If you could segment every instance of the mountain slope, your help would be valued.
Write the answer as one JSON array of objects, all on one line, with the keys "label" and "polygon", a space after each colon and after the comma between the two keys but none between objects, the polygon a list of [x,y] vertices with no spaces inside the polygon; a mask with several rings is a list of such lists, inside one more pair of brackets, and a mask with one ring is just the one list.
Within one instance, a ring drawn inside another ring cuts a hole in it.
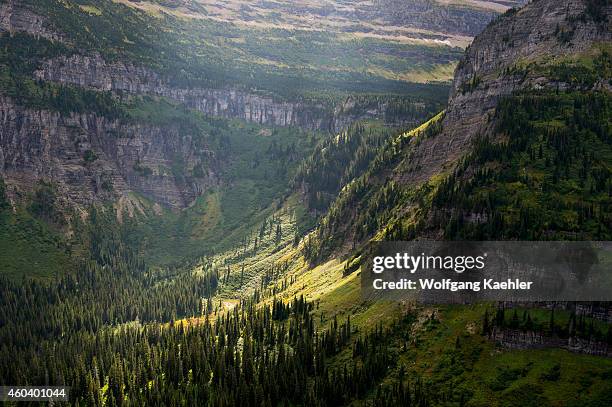
[{"label": "mountain slope", "polygon": [[[237,244],[256,223],[256,211],[270,213],[273,206],[285,196],[300,158],[311,154],[318,141],[358,120],[376,121],[378,125],[400,128],[410,127],[440,108],[448,90],[445,77],[460,55],[460,48],[433,41],[416,31],[409,41],[394,41],[393,31],[384,38],[358,38],[345,29],[329,34],[300,26],[250,27],[216,19],[196,2],[141,2],[101,0],[56,1],[6,0],[0,1],[0,176],[7,185],[6,196],[14,212],[9,223],[28,228],[27,217],[16,214],[29,208],[39,191],[52,191],[54,220],[37,218],[61,244],[52,250],[54,259],[63,259],[67,239],[74,239],[76,218],[86,219],[91,205],[114,205],[119,221],[138,216],[134,241],[143,243],[143,252],[166,262],[197,258],[216,244],[215,234],[226,233],[228,245]],[[267,3],[259,6],[270,11],[267,20],[283,20],[273,12],[287,6]],[[363,15],[340,12],[342,21],[362,21]],[[173,250],[158,250],[164,246],[163,232],[172,235]],[[475,19],[484,24],[492,14],[476,12]],[[19,263],[10,258],[11,271]],[[426,74],[426,79],[405,76]]]},{"label": "mountain slope", "polygon": [[[551,51],[525,66],[502,60],[503,71],[461,67],[448,111],[437,114],[419,128],[388,139],[374,127],[357,125],[314,148],[295,178],[298,191],[264,210],[242,242],[217,255],[167,268],[149,267],[133,246],[132,225],[117,225],[115,212],[99,207],[91,211],[91,221],[85,229],[91,256],[74,272],[47,283],[27,280],[27,284],[0,277],[0,383],[69,384],[71,405],[263,405],[574,406],[608,406],[612,392],[612,360],[593,355],[612,348],[612,329],[597,314],[585,309],[504,309],[485,304],[432,307],[398,302],[365,302],[359,295],[360,244],[372,238],[469,237],[460,222],[435,223],[446,212],[457,215],[466,203],[490,189],[517,187],[498,195],[511,202],[487,201],[497,211],[543,193],[569,188],[574,205],[578,187],[584,201],[610,203],[608,180],[610,135],[609,63],[598,39],[609,42],[601,16],[610,16],[609,10],[590,6],[591,1],[564,0],[560,7],[574,10],[569,23],[574,33],[589,33],[568,57],[550,36]],[[316,231],[301,241],[294,239],[302,195],[323,184],[313,208],[326,208],[328,196],[343,188]],[[495,23],[508,28],[522,21],[526,32],[537,34],[546,18],[537,7],[554,12],[553,1],[539,0]],[[219,240],[227,238],[210,225],[221,218],[218,195],[207,195],[197,229]],[[491,41],[476,41],[464,63],[480,60],[481,49],[506,49],[504,36],[496,34],[495,24],[486,34]],[[47,184],[41,184],[31,209],[42,219],[55,217],[44,206],[55,199]],[[341,179],[327,182],[318,167],[344,169]],[[0,215],[13,214],[0,181]],[[527,349],[533,346],[558,346],[574,341],[576,354],[563,349]],[[595,237],[591,221],[573,225],[586,236]],[[253,173],[265,179],[273,160],[261,159],[263,168]],[[537,200],[547,209],[555,209],[558,201]],[[558,41],[569,39],[559,19]],[[567,233],[565,224],[547,227],[555,233]],[[433,169],[426,160],[415,165],[412,159],[432,158]],[[509,328],[515,337],[495,337]],[[512,45],[522,49],[531,45],[518,40]],[[480,224],[483,217],[474,216],[468,223]],[[157,3],[176,5],[184,2],[161,0]],[[177,224],[186,226],[194,219],[187,217]],[[472,129],[474,133],[458,134],[459,129]],[[338,166],[334,159],[346,161],[347,167]],[[488,85],[500,81],[489,95]],[[538,231],[518,228],[510,233]],[[465,70],[469,81],[459,80]],[[508,75],[510,86],[499,78]],[[256,137],[273,137],[265,131]]]},{"label": "mountain slope", "polygon": [[[561,6],[555,1],[539,0],[519,10],[508,12],[490,25],[467,50],[457,69],[447,110],[418,130],[401,136],[386,146],[366,173],[348,186],[323,220],[312,244],[310,259],[324,258],[337,250],[347,252],[347,242],[362,242],[376,234],[393,239],[421,237],[458,237],[457,232],[447,233],[446,228],[452,222],[500,230],[499,221],[508,223],[506,238],[560,236],[570,237],[583,232],[583,237],[602,238],[609,235],[605,219],[609,219],[610,157],[610,30],[610,5],[605,2],[567,1]],[[501,180],[506,184],[503,191],[492,191],[469,202],[463,198],[473,190],[463,187],[472,180],[486,189],[494,187],[493,180]],[[521,210],[517,202],[528,203],[533,200],[532,218],[546,212],[546,222],[532,225],[533,231],[520,231],[520,225],[529,209]],[[605,230],[595,230],[585,224],[590,219],[602,219]],[[548,221],[564,211],[571,220],[554,224]],[[558,194],[569,196],[564,207],[555,208]],[[495,194],[503,196],[504,202],[495,202]],[[485,239],[488,235],[482,230],[475,234]]]},{"label": "mountain slope", "polygon": [[[27,191],[41,178],[57,184],[64,206],[71,204],[83,207],[93,202],[115,200],[134,192],[142,194],[156,203],[176,209],[188,208],[202,193],[219,184],[224,160],[222,144],[229,134],[215,135],[213,129],[234,126],[229,122],[209,120],[214,117],[252,122],[262,126],[253,132],[274,133],[272,127],[288,127],[297,135],[302,130],[326,132],[338,131],[358,119],[380,120],[391,126],[410,126],[438,108],[448,86],[391,81],[397,91],[393,96],[371,91],[380,85],[379,80],[368,74],[358,79],[351,72],[346,79],[323,78],[323,83],[341,84],[345,91],[325,93],[312,84],[315,79],[303,77],[304,64],[316,64],[315,57],[300,44],[314,49],[322,39],[340,47],[351,46],[352,41],[312,37],[296,28],[297,45],[280,30],[253,29],[258,36],[280,42],[282,46],[260,49],[258,45],[239,41],[254,37],[250,28],[239,31],[231,24],[194,18],[178,19],[171,11],[184,6],[198,6],[193,3],[158,3],[169,12],[157,15],[147,8],[148,2],[76,1],[29,1],[3,0],[0,4],[0,73],[1,93],[0,112],[4,128],[0,142],[0,172],[11,185],[8,192],[14,202],[19,195],[12,190],[20,187]],[[460,52],[445,46],[398,49],[391,43],[383,49],[385,53],[412,52],[435,65],[438,57],[446,52],[445,63],[453,63]],[[280,60],[270,64],[255,62],[274,50],[279,58],[291,58],[296,53],[306,52],[299,65]],[[246,54],[244,62],[236,63],[236,56]],[[356,63],[362,59],[344,56]],[[326,70],[307,68],[314,73]],[[210,44],[211,38],[219,39],[218,43]],[[336,72],[343,76],[344,68],[339,68]],[[349,52],[365,52],[361,48]]]},{"label": "mountain slope", "polygon": [[[430,72],[432,81],[445,81],[437,67],[452,67],[461,50],[446,45],[441,33],[422,33],[414,17],[396,25],[413,33],[408,43],[392,29],[378,39],[382,27],[377,17],[385,8],[358,2],[353,6],[332,2],[291,11],[286,3],[242,3],[217,6],[205,2],[55,1],[3,0],[0,4],[2,115],[6,130],[0,142],[0,171],[12,184],[11,191],[27,181],[31,185],[45,175],[47,180],[57,183],[65,202],[83,206],[95,201],[115,199],[137,191],[158,204],[181,209],[193,204],[196,197],[220,182],[219,147],[212,146],[193,111],[224,118],[236,118],[269,127],[288,126],[321,131],[338,131],[359,119],[380,119],[393,126],[411,126],[437,108],[447,89],[446,85],[413,83],[421,80],[398,79],[409,71]],[[402,7],[402,13],[428,12],[432,29],[439,30],[443,21],[467,19],[460,35],[470,35],[499,11],[470,5],[444,5],[424,0],[411,9]],[[326,18],[319,19],[331,34],[304,26],[302,19],[310,13]],[[245,24],[255,16],[279,27],[255,27]],[[342,26],[367,22],[375,23],[377,30],[350,29]],[[20,142],[45,126],[52,129],[31,143]],[[177,127],[172,121],[188,122],[187,129]],[[162,142],[160,134],[170,134],[170,140]],[[351,32],[374,35],[365,38]],[[381,15],[382,21],[389,22],[391,17]],[[20,182],[14,174],[24,172]],[[253,44],[252,38],[267,38]],[[168,116],[160,113],[166,110],[174,112]]]}]

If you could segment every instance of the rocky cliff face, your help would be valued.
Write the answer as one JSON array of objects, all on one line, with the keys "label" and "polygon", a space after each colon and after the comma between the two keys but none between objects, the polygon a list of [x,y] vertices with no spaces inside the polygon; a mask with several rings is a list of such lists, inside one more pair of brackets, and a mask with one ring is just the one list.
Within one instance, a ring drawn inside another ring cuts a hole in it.
[{"label": "rocky cliff face", "polygon": [[13,0],[8,0],[0,5],[0,31],[14,32],[19,31],[28,33],[36,37],[43,37],[52,40],[64,41],[63,36],[50,29],[45,18],[34,13],[20,5],[16,5]]},{"label": "rocky cliff face", "polygon": [[[159,74],[151,69],[121,60],[110,62],[106,61],[98,54],[83,54],[80,50],[70,55],[66,55],[44,62],[35,73],[35,78],[55,82],[108,91],[122,91],[138,94],[146,94],[166,97],[209,115],[217,117],[241,119],[265,125],[284,126],[296,126],[304,129],[337,132],[353,121],[368,118],[381,119],[385,117],[386,105],[380,104],[367,110],[346,112],[342,105],[332,106],[302,101],[285,101],[255,92],[228,87],[217,89],[176,87],[170,78]],[[21,32],[55,41],[69,42],[62,33],[57,32],[45,18],[31,11],[23,2],[9,0],[0,5],[0,31]],[[410,121],[398,120],[391,125],[404,125],[415,124]]]},{"label": "rocky cliff face", "polygon": [[609,347],[605,342],[592,339],[569,338],[547,337],[538,332],[516,330],[512,329],[502,329],[494,331],[490,336],[489,339],[494,341],[503,346],[510,349],[532,349],[555,348],[566,349],[571,352],[599,356],[608,357],[612,357],[612,352]]},{"label": "rocky cliff face", "polygon": [[[284,126],[295,126],[305,129],[338,132],[350,122],[367,118],[383,118],[386,107],[383,103],[368,110],[348,112],[343,105],[332,107],[314,103],[280,101],[272,97],[229,88],[222,89],[180,88],[170,85],[168,78],[163,77],[152,70],[121,61],[108,63],[99,55],[90,56],[75,54],[46,61],[34,74],[39,79],[107,91],[124,91],[136,94],[146,94],[165,97],[181,103],[188,107],[216,117],[236,118],[265,125]],[[392,124],[400,125],[407,124],[400,121]]]},{"label": "rocky cliff face", "polygon": [[282,126],[302,126],[308,128],[322,128],[330,125],[330,117],[308,117],[308,112],[323,107],[317,106],[306,110],[301,104],[277,102],[270,97],[260,96],[232,89],[203,89],[199,88],[189,89],[171,87],[166,79],[149,69],[122,62],[106,63],[99,55],[85,56],[76,54],[71,56],[47,61],[35,74],[37,78],[62,83],[67,83],[100,90],[115,91],[119,90],[139,94],[148,94],[166,97],[183,103],[187,106],[212,116],[238,118],[258,123]]},{"label": "rocky cliff face", "polygon": [[[186,206],[205,189],[216,182],[214,156],[204,147],[198,145],[191,137],[180,134],[178,126],[160,127],[144,125],[127,125],[92,114],[74,114],[63,116],[55,112],[28,109],[15,105],[11,99],[2,97],[0,101],[0,167],[8,183],[19,185],[20,190],[34,186],[39,179],[54,181],[59,189],[59,196],[68,203],[84,206],[101,199],[116,199],[132,191],[137,192],[170,207],[181,208]],[[193,168],[204,161],[208,172],[198,177],[191,176]],[[172,171],[177,165],[181,166],[181,177]]]},{"label": "rocky cliff face", "polygon": [[[162,128],[148,125],[127,125],[101,117],[93,113],[64,116],[50,111],[20,107],[11,98],[3,98],[0,108],[2,131],[0,135],[0,170],[8,180],[28,185],[41,178],[57,179],[67,200],[83,205],[98,199],[122,197],[132,190],[171,207],[183,208],[205,189],[218,181],[214,161],[203,148],[171,126]],[[76,50],[71,54],[43,61],[33,75],[36,79],[98,90],[166,97],[211,116],[241,119],[266,125],[299,127],[312,130],[337,131],[354,121],[364,118],[384,118],[387,105],[382,101],[362,108],[349,99],[335,106],[299,101],[285,101],[255,92],[229,88],[215,89],[178,87],[168,78],[151,69],[123,60],[107,61],[98,54],[85,54]],[[46,20],[13,0],[0,4],[0,29],[4,31],[21,31],[55,41],[65,41],[62,35],[52,30]],[[424,167],[436,172],[447,160],[455,158],[455,148],[469,142],[472,133],[461,131],[468,124],[453,125],[449,120],[449,137],[439,137],[432,143],[426,143],[414,154]],[[478,75],[469,70],[470,63],[466,62],[459,71],[451,101],[458,111],[450,109],[447,120],[460,114],[465,123],[481,127],[482,111],[467,112],[460,105],[471,101],[460,98],[489,98],[487,91],[476,89],[466,96],[458,93],[461,78]],[[428,171],[401,175],[408,179],[427,178]],[[205,174],[199,178],[191,176],[194,167],[204,168]],[[504,50],[494,49],[487,52],[487,58],[494,59]],[[479,62],[473,67],[480,72],[488,64],[474,56]],[[182,167],[179,176],[176,170],[179,160]],[[448,153],[441,159],[440,150]]]},{"label": "rocky cliff face", "polygon": [[[590,65],[600,61],[609,66],[609,55],[601,46],[612,41],[610,28],[612,7],[609,3],[587,0],[536,0],[517,11],[513,10],[498,18],[478,36],[467,50],[457,69],[446,112],[420,128],[398,137],[382,151],[363,177],[359,178],[333,203],[332,208],[320,224],[317,237],[319,246],[312,250],[314,262],[334,254],[346,254],[359,243],[364,243],[374,236],[385,239],[425,237],[436,239],[442,238],[454,219],[452,210],[427,200],[428,196],[438,198],[444,194],[449,206],[460,206],[461,202],[454,201],[452,189],[457,186],[456,178],[451,177],[464,158],[474,151],[472,143],[480,137],[489,137],[494,142],[505,135],[496,133],[499,123],[496,111],[501,100],[518,92],[534,93],[540,90],[578,90],[591,94],[593,90],[610,89],[610,79],[605,72],[595,72]],[[460,222],[475,224],[487,222],[489,214],[462,207]],[[475,164],[461,170],[467,181],[480,168]],[[442,185],[440,195],[428,195],[447,180],[453,185]],[[367,233],[362,233],[365,227],[371,228]],[[592,78],[587,81],[580,81],[586,77]]]},{"label": "rocky cliff face", "polygon": [[[20,200],[19,193],[34,188],[38,180],[44,179],[55,184],[67,206],[77,205],[83,207],[95,201],[120,199],[135,191],[171,208],[186,208],[199,194],[218,182],[221,164],[211,151],[180,132],[180,123],[164,127],[142,124],[122,124],[94,112],[62,114],[49,110],[21,106],[14,98],[0,96],[0,175],[9,183],[13,199]],[[173,84],[172,79],[159,74],[153,70],[124,60],[106,61],[98,54],[86,54],[55,29],[46,18],[33,12],[27,2],[9,0],[0,3],[0,36],[20,32],[70,45],[70,54],[37,63],[34,79],[72,85],[87,89],[166,97],[211,116],[241,119],[269,126],[294,126],[313,130],[336,131],[356,120],[364,118],[382,118],[387,107],[385,102],[378,102],[359,110],[350,99],[334,107],[315,103],[281,101],[270,96],[232,88],[212,89],[179,87]]]},{"label": "rocky cliff face", "polygon": [[[537,0],[517,11],[511,11],[500,17],[480,34],[467,50],[456,71],[441,134],[433,138],[424,140],[412,150],[410,166],[416,170],[404,172],[396,176],[404,182],[417,183],[426,181],[435,174],[448,170],[453,162],[463,155],[474,138],[491,133],[493,126],[493,115],[499,99],[522,89],[565,89],[569,84],[551,79],[537,69],[527,69],[528,64],[565,58],[589,50],[597,43],[609,43],[612,39],[612,32],[601,27],[610,27],[611,5],[604,6],[600,12],[607,16],[606,22],[596,21],[589,15],[588,0]],[[609,88],[609,84],[597,84]]]}]

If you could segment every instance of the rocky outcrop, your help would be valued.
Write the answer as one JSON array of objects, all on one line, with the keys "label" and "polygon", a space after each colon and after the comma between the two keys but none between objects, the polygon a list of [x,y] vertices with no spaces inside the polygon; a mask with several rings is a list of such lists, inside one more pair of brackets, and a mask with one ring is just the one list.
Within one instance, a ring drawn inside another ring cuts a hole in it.
[{"label": "rocky outcrop", "polygon": [[[470,144],[475,137],[491,134],[493,127],[493,114],[500,99],[522,89],[540,89],[546,87],[557,89],[567,87],[565,83],[556,82],[538,72],[514,68],[536,61],[573,55],[590,49],[594,44],[612,41],[611,31],[602,28],[602,22],[596,22],[588,13],[587,0],[537,0],[517,11],[513,10],[508,12],[486,28],[467,50],[456,71],[442,130],[438,136],[421,141],[413,150],[410,157],[411,167],[417,169],[401,173],[397,177],[405,183],[419,183],[427,181],[434,175],[449,169],[453,163],[466,153]],[[608,5],[600,12],[608,18],[603,24],[609,26],[612,7]]]},{"label": "rocky outcrop", "polygon": [[495,329],[488,338],[509,349],[518,349],[522,350],[527,349],[559,348],[567,350],[571,352],[599,356],[612,357],[612,350],[608,344],[602,341],[597,341],[593,339],[586,339],[574,337],[566,338],[547,336],[540,332],[516,330],[517,329]]},{"label": "rocky outcrop", "polygon": [[297,126],[310,129],[334,129],[333,116],[322,106],[306,106],[302,104],[276,101],[271,97],[257,95],[233,89],[176,88],[169,85],[167,80],[151,70],[120,61],[108,64],[99,55],[85,56],[76,54],[69,57],[64,56],[45,62],[43,66],[35,72],[35,76],[40,79],[109,91],[125,91],[138,94],[148,94],[167,97],[211,116],[242,119],[256,123],[281,126]]},{"label": "rocky outcrop", "polygon": [[[236,118],[265,125],[284,126],[295,126],[305,129],[337,132],[352,122],[366,118],[383,119],[387,105],[381,103],[366,109],[347,109],[344,103],[334,107],[316,103],[282,101],[272,97],[230,88],[220,89],[188,88],[180,88],[169,85],[169,80],[150,69],[121,61],[108,63],[99,55],[84,55],[74,54],[46,61],[35,73],[35,77],[39,79],[107,91],[123,91],[136,94],[146,94],[165,97],[180,102],[188,107],[212,116],[228,118]],[[413,124],[399,120],[394,125]]]},{"label": "rocky outcrop", "polygon": [[43,37],[51,40],[60,41],[64,41],[63,36],[51,29],[48,24],[45,18],[36,14],[25,8],[21,4],[15,5],[13,0],[8,0],[0,5],[0,31],[17,32],[25,32],[36,37]]},{"label": "rocky outcrop", "polygon": [[[186,207],[205,189],[217,182],[215,171],[215,158],[206,147],[195,141],[191,137],[180,133],[178,127],[158,127],[140,124],[134,125],[123,124],[92,114],[72,114],[66,117],[52,111],[27,109],[16,105],[8,98],[0,98],[0,173],[9,184],[15,184],[22,188],[32,186],[40,179],[51,181],[62,191],[59,195],[69,203],[84,206],[96,201],[118,198],[132,192],[137,192],[169,207],[178,208]],[[193,168],[203,163],[206,170],[193,176]],[[173,171],[180,165],[180,173]]]}]

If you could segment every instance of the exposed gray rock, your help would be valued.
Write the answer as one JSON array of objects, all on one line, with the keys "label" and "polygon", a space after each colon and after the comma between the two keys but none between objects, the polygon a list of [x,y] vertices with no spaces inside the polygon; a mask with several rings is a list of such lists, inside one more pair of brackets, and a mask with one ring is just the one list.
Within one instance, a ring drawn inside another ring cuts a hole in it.
[{"label": "exposed gray rock", "polygon": [[62,41],[65,39],[60,35],[49,27],[45,18],[34,13],[20,5],[15,5],[14,0],[8,0],[0,5],[0,31],[7,31],[12,33],[19,31],[28,33],[36,37],[43,37],[51,40]]},{"label": "exposed gray rock", "polygon": [[[407,183],[423,183],[434,175],[449,170],[454,162],[466,153],[470,144],[476,137],[491,134],[493,125],[492,120],[495,109],[500,99],[522,89],[563,88],[568,84],[557,83],[534,72],[513,73],[510,69],[520,63],[526,63],[547,58],[568,56],[587,50],[596,43],[612,41],[612,31],[603,29],[601,24],[584,17],[587,6],[587,0],[537,0],[515,12],[501,16],[478,36],[467,50],[456,71],[441,134],[421,142],[415,146],[409,159],[413,170],[396,175],[400,180]],[[607,6],[604,11],[608,18],[603,24],[609,27],[612,6]],[[569,41],[562,40],[559,34],[563,29],[572,34]]]},{"label": "exposed gray rock", "polygon": [[[199,146],[188,136],[180,134],[176,126],[160,127],[145,125],[127,125],[92,114],[72,114],[67,117],[55,112],[28,109],[15,105],[11,99],[2,97],[0,103],[0,172],[7,181],[28,188],[41,179],[52,181],[61,189],[62,197],[69,202],[84,206],[95,201],[115,199],[131,192],[136,192],[173,208],[184,208],[206,189],[217,182],[214,158],[206,147]],[[200,178],[189,175],[194,167],[203,161],[208,172]],[[184,165],[184,176],[175,176],[172,170],[178,157]]]},{"label": "exposed gray rock", "polygon": [[566,349],[572,352],[599,356],[612,357],[612,349],[604,342],[593,340],[577,338],[578,337],[564,338],[545,336],[540,332],[524,331],[513,329],[496,329],[490,334],[490,339],[509,349],[530,349],[559,348]]},{"label": "exposed gray rock", "polygon": [[[35,73],[35,77],[39,79],[69,84],[106,91],[124,91],[136,94],[146,94],[166,97],[211,116],[241,119],[265,125],[286,126],[294,126],[310,130],[319,130],[337,132],[353,121],[368,118],[383,119],[387,107],[383,102],[366,110],[348,109],[344,103],[334,107],[313,103],[281,101],[271,97],[235,89],[176,88],[170,85],[168,79],[147,68],[120,61],[108,63],[99,55],[83,55],[75,54],[71,56],[62,56],[45,62]],[[412,118],[391,124],[407,126]]]}]

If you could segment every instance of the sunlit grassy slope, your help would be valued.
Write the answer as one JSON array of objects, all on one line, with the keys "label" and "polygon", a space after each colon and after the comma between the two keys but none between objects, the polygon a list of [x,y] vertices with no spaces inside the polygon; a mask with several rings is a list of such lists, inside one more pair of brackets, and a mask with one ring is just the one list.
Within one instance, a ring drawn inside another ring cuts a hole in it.
[{"label": "sunlit grassy slope", "polygon": [[[328,329],[333,320],[344,321],[350,317],[354,340],[381,324],[387,328],[409,311],[417,316],[411,328],[392,334],[387,350],[397,362],[381,383],[391,385],[395,383],[402,365],[411,380],[420,377],[430,390],[456,388],[469,395],[470,405],[479,406],[601,405],[607,394],[611,394],[612,360],[573,353],[560,349],[535,349],[523,350],[502,348],[482,335],[482,322],[486,309],[491,316],[495,310],[495,304],[429,306],[407,303],[384,301],[366,301],[360,297],[360,270],[344,276],[348,261],[336,258],[311,268],[301,255],[304,241],[294,246],[288,233],[272,245],[266,238],[259,251],[248,253],[237,249],[209,259],[215,267],[225,267],[229,264],[232,272],[228,281],[222,284],[218,296],[212,301],[222,306],[216,310],[222,312],[233,307],[256,290],[263,294],[261,304],[269,304],[274,297],[289,301],[302,295],[314,304],[313,312],[318,330]],[[330,365],[340,368],[353,360],[352,347],[349,345],[329,360]],[[546,323],[550,316],[546,310],[533,310],[532,315],[534,322]],[[278,215],[288,230],[293,220],[281,214],[289,209],[283,207]],[[567,322],[568,314],[560,312],[555,315],[561,325]],[[243,263],[245,273],[239,274]]]},{"label": "sunlit grassy slope", "polygon": [[[343,321],[350,316],[354,339],[379,325],[389,326],[407,312],[415,312],[418,317],[410,330],[393,336],[387,350],[398,362],[382,382],[391,385],[396,379],[401,365],[405,367],[408,377],[420,376],[431,388],[448,388],[449,383],[471,394],[471,406],[534,405],[569,405],[591,399],[601,401],[610,390],[610,379],[612,375],[612,361],[604,358],[575,354],[560,349],[514,350],[500,348],[481,334],[483,316],[486,309],[493,313],[494,307],[488,304],[461,306],[451,305],[434,307],[385,301],[373,302],[364,301],[360,295],[360,271],[344,276],[345,261],[334,259],[313,268],[309,267],[300,255],[300,247],[293,247],[290,241],[283,239],[280,249],[265,242],[260,251],[236,261],[236,251],[211,259],[214,266],[229,265],[233,271],[228,283],[222,284],[220,293],[214,300],[222,312],[235,306],[257,288],[267,294],[261,303],[268,303],[274,298],[282,298],[287,301],[303,295],[315,304],[313,312],[319,330],[327,329],[334,319]],[[329,361],[332,366],[341,367],[352,359],[352,347],[348,346]],[[261,279],[268,270],[279,270],[268,284],[261,285]],[[244,282],[240,284],[238,264],[244,264]]]},{"label": "sunlit grassy slope", "polygon": [[[343,321],[350,316],[355,339],[380,324],[387,327],[408,311],[416,312],[418,317],[411,330],[392,337],[388,350],[398,362],[382,383],[393,384],[401,366],[405,366],[408,377],[420,376],[428,386],[446,388],[450,385],[464,390],[471,395],[470,406],[495,406],[516,405],[527,406],[554,405],[584,405],[585,400],[605,400],[605,394],[611,394],[612,359],[575,354],[559,349],[512,350],[500,348],[481,334],[483,316],[487,307],[491,313],[495,307],[487,304],[461,306],[453,305],[432,307],[383,301],[369,302],[362,300],[360,294],[360,273],[356,272],[343,277],[345,262],[335,259],[313,268],[307,267],[296,249],[288,247],[277,257],[272,257],[268,266],[287,260],[291,265],[273,286],[277,288],[276,297],[288,300],[303,295],[315,304],[314,313],[320,330],[327,328],[333,319]],[[351,345],[329,361],[334,366],[341,367],[352,359]],[[226,291],[223,297],[223,304],[236,304],[239,300]],[[261,266],[267,262],[261,256],[256,262]],[[264,302],[270,302],[270,296]]]}]

